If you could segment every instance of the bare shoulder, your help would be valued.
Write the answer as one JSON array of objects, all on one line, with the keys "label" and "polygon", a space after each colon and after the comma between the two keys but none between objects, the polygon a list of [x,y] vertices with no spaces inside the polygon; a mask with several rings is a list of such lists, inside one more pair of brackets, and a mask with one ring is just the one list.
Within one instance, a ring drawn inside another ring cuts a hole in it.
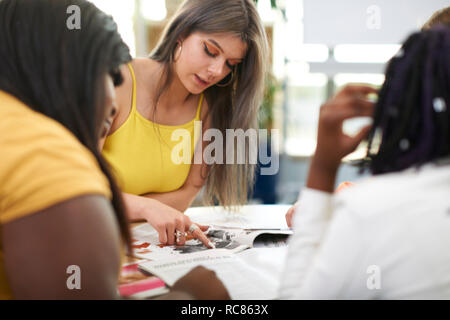
[{"label": "bare shoulder", "polygon": [[133,68],[135,71],[136,72],[141,72],[147,70],[148,68],[153,66],[157,64],[158,63],[149,58],[145,57],[138,57],[140,58],[135,58],[131,63]]},{"label": "bare shoulder", "polygon": [[[119,87],[116,87],[116,100],[118,107],[118,112],[110,129],[109,134],[110,135],[120,128],[126,121],[132,109],[133,91],[133,77],[130,68],[126,65],[122,65],[121,70],[123,82]],[[158,63],[148,58],[135,58],[130,63],[132,69],[136,80],[136,99],[139,100],[139,95],[145,97],[145,91],[141,88],[147,88],[151,85],[148,82],[152,77],[148,75],[153,73],[158,64]]]}]

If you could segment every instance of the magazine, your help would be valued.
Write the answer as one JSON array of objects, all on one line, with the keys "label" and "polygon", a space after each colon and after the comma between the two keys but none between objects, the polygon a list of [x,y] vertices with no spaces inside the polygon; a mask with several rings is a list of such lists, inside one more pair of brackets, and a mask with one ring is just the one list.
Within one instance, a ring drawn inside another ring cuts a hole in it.
[{"label": "magazine", "polygon": [[202,265],[209,269],[214,270],[229,292],[232,299],[255,300],[276,299],[278,287],[287,248],[287,239],[294,232],[286,227],[285,216],[288,206],[246,206],[238,213],[229,213],[222,208],[213,207],[191,208],[185,212],[195,222],[211,226],[205,233],[211,242],[215,245],[216,249],[209,249],[198,240],[187,235],[185,246],[159,244],[159,235],[149,224],[145,223],[132,229],[133,252],[136,257],[148,260],[139,264],[139,268],[154,275],[162,280],[170,287],[180,278],[198,265]]},{"label": "magazine", "polygon": [[211,250],[225,249],[231,253],[236,253],[252,247],[274,247],[285,246],[288,236],[292,234],[292,230],[288,229],[274,229],[270,230],[229,228],[210,227],[205,233],[212,243],[215,245],[216,249],[210,249],[198,240],[189,235],[186,238],[185,245],[181,246],[175,245],[164,245],[159,243],[159,237],[157,231],[152,228],[149,224],[145,223],[132,229],[132,244],[134,256],[142,259],[153,260],[158,260],[205,251],[211,252]]},{"label": "magazine", "polygon": [[125,298],[148,298],[158,296],[168,292],[169,291],[163,280],[153,275],[143,272],[139,268],[139,263],[146,260],[141,260],[132,263],[128,263],[123,265],[120,273],[118,290],[120,295]]}]

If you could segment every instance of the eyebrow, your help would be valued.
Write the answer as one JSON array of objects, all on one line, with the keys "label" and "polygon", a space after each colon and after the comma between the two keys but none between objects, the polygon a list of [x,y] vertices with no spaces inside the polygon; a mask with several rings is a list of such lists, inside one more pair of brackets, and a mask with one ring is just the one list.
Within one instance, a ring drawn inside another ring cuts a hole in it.
[{"label": "eyebrow", "polygon": [[[217,42],[213,39],[208,39],[208,41],[209,41],[215,45],[217,47],[218,47],[221,52],[224,53],[223,49],[222,48],[219,44],[218,42]],[[238,60],[242,61],[244,59],[242,58],[237,58],[235,59],[229,59],[232,60]]]}]

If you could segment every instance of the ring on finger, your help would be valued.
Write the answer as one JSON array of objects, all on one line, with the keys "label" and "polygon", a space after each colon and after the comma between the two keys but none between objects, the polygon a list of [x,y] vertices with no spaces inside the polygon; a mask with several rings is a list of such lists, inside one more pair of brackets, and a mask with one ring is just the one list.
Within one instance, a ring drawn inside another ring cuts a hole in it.
[{"label": "ring on finger", "polygon": [[197,226],[199,225],[194,224],[191,224],[188,231],[191,233],[192,233],[196,230],[197,230],[201,229]]},{"label": "ring on finger", "polygon": [[176,241],[179,242],[180,238],[183,234],[185,236],[188,235],[184,232],[179,231],[181,230],[176,230],[175,234],[176,238]]}]

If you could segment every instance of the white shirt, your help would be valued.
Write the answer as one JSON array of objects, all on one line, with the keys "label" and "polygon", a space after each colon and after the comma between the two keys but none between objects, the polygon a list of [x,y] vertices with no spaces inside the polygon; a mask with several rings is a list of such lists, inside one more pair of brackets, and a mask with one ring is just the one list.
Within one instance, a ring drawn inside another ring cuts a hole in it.
[{"label": "white shirt", "polygon": [[295,233],[290,239],[287,259],[281,282],[279,297],[283,299],[450,299],[450,166],[426,165],[421,170],[409,169],[402,172],[382,175],[368,179],[335,195],[311,189],[304,189],[299,196],[299,206],[295,214],[293,224]]}]

